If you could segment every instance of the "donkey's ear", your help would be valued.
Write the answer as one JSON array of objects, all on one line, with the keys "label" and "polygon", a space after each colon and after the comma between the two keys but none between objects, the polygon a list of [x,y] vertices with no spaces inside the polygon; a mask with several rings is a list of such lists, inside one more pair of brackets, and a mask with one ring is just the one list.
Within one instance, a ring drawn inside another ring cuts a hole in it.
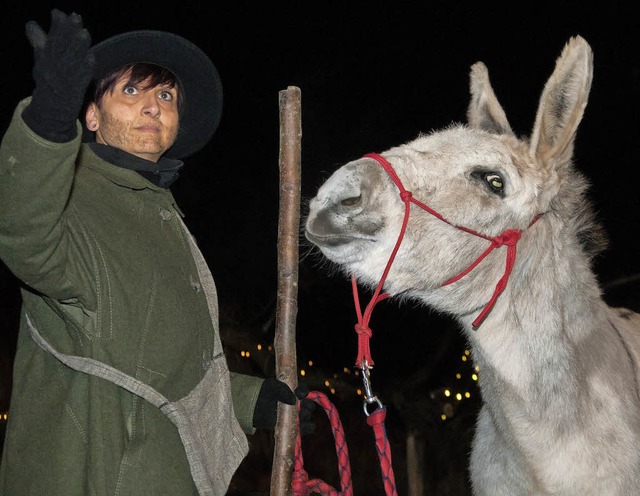
[{"label": "donkey's ear", "polygon": [[546,167],[553,167],[560,172],[563,167],[570,164],[576,132],[584,114],[588,99],[593,75],[593,56],[591,48],[582,37],[576,36],[569,39],[557,60],[554,71],[547,82],[542,93],[530,142],[530,152]]},{"label": "donkey's ear", "polygon": [[496,96],[490,83],[488,71],[484,63],[480,62],[476,62],[471,68],[470,75],[470,88],[471,98],[467,112],[467,116],[468,124],[472,127],[482,129],[489,132],[499,134],[513,134],[512,130],[505,113]]}]

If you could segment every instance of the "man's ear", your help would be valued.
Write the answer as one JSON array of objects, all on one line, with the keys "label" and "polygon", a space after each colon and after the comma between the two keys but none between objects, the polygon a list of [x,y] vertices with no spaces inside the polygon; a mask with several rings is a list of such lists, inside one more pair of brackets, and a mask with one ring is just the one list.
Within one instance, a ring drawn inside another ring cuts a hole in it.
[{"label": "man's ear", "polygon": [[97,105],[93,102],[87,106],[85,116],[85,120],[87,129],[94,132],[99,128],[99,123]]}]

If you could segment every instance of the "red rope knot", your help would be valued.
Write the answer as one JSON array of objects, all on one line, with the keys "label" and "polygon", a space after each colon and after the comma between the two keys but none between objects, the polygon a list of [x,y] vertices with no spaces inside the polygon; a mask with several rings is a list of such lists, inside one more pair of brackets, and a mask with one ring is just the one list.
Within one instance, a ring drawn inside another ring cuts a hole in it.
[{"label": "red rope knot", "polygon": [[372,330],[365,324],[360,322],[354,326],[358,337],[358,353],[355,364],[357,367],[361,367],[364,362],[373,367],[374,363],[371,357],[370,344],[370,339],[372,335]]},{"label": "red rope knot", "polygon": [[498,297],[505,289],[515,262],[517,243],[521,236],[522,232],[516,229],[511,229],[504,232],[493,240],[493,245],[489,250],[494,247],[498,247],[503,245],[507,246],[506,260],[505,269],[503,275],[496,285],[493,295],[485,307],[472,323],[473,328],[476,329],[482,322],[486,316],[492,309]]},{"label": "red rope knot", "polygon": [[514,229],[510,229],[503,232],[499,237],[493,238],[493,242],[496,247],[499,247],[504,245],[509,246],[515,246],[520,238],[522,233],[520,230]]},{"label": "red rope knot", "polygon": [[361,323],[357,323],[356,325],[355,323],[355,329],[358,335],[361,336],[368,338],[371,338],[372,334],[372,332],[370,328],[366,325]]},{"label": "red rope knot", "polygon": [[404,190],[400,192],[400,197],[402,200],[405,203],[410,201],[412,197],[412,193],[410,191]]}]

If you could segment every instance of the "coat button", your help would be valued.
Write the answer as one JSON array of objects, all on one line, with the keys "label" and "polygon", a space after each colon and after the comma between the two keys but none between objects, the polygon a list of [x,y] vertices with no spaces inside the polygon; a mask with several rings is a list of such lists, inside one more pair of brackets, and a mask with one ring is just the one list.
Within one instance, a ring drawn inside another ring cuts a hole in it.
[{"label": "coat button", "polygon": [[173,216],[172,212],[166,209],[161,209],[160,211],[160,215],[163,220],[166,221],[170,220]]}]

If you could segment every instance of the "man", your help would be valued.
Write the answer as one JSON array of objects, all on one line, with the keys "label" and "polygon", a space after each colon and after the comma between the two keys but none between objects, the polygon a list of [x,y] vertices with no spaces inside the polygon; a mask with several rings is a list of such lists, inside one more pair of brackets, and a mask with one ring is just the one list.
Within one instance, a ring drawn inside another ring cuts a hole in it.
[{"label": "man", "polygon": [[[246,435],[257,427],[274,428],[278,401],[295,405],[296,395],[281,381],[229,373],[219,338],[215,286],[205,262],[168,188],[182,166],[182,159],[202,148],[212,136],[221,117],[222,93],[218,72],[207,56],[191,42],[168,32],[136,31],[115,36],[93,46],[79,15],[52,11],[48,35],[34,22],[27,23],[26,34],[35,51],[33,96],[20,102],[0,147],[0,257],[22,283],[22,307],[8,428],[0,470],[1,496],[206,495],[225,495],[232,475],[248,451]],[[83,107],[87,135],[96,137],[94,142],[81,143],[82,129],[76,119]],[[85,92],[92,81],[95,85],[84,107]]]}]

